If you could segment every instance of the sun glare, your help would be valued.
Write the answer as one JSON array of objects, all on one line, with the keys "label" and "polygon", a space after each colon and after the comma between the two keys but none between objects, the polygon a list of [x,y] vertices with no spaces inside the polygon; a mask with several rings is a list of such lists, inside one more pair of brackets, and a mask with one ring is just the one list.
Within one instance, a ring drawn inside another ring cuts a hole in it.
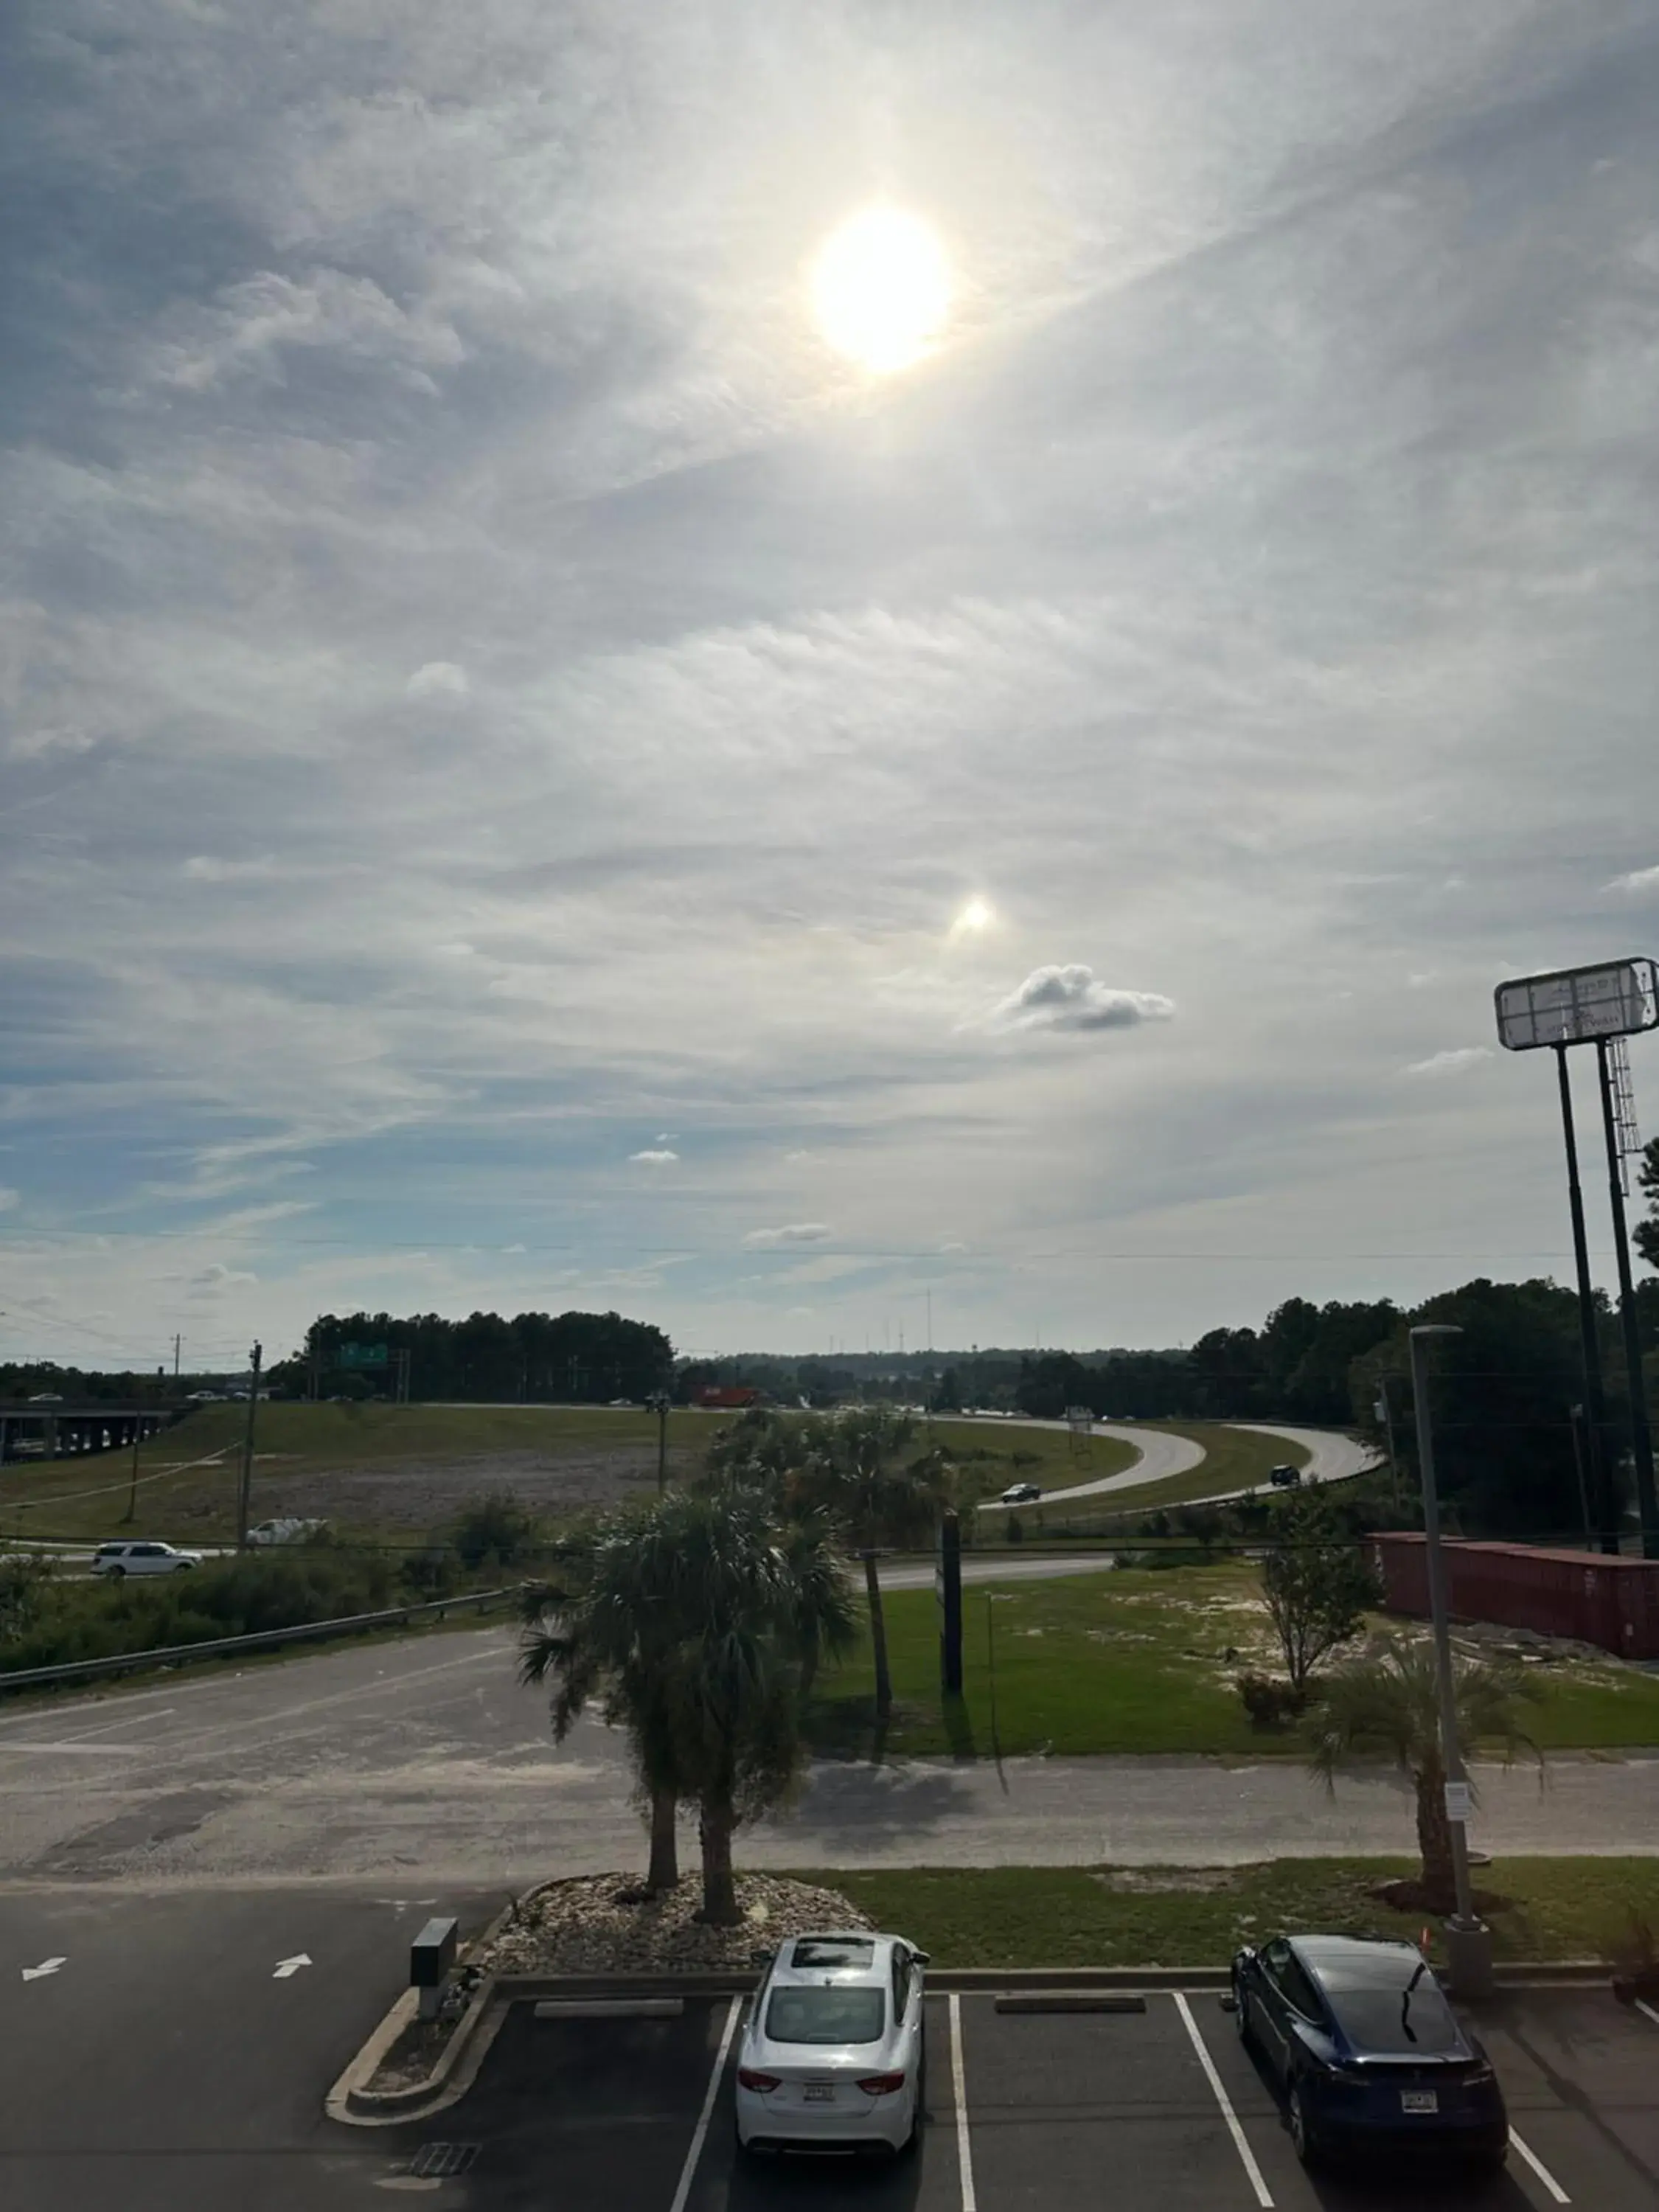
[{"label": "sun glare", "polygon": [[943,247],[934,232],[918,217],[894,207],[878,204],[848,219],[829,239],[817,260],[812,280],[813,303],[819,330],[833,348],[873,375],[902,370],[923,356],[942,330],[950,302],[949,271]]},{"label": "sun glare", "polygon": [[952,925],[951,935],[975,934],[989,927],[994,920],[994,910],[986,900],[975,896],[957,914]]}]

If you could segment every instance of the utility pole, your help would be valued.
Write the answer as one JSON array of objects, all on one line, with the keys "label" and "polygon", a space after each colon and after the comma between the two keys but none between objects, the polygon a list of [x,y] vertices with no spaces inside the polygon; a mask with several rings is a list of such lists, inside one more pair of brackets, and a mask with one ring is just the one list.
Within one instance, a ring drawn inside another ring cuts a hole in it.
[{"label": "utility pole", "polygon": [[1378,1376],[1378,1394],[1376,1410],[1385,1428],[1392,1482],[1396,1505],[1403,1508],[1404,1499],[1394,1429],[1392,1406],[1389,1395],[1389,1376],[1385,1373]]},{"label": "utility pole", "polygon": [[136,1496],[138,1477],[140,1443],[143,1433],[142,1423],[135,1419],[132,1444],[129,1504],[123,1521],[129,1525],[136,1520]]},{"label": "utility pole", "polygon": [[1410,1330],[1412,1374],[1425,1536],[1425,1559],[1436,1662],[1445,1814],[1453,1860],[1455,1911],[1446,1925],[1450,1981],[1455,1995],[1474,1996],[1490,1994],[1493,1984],[1491,1931],[1474,1912],[1465,1824],[1469,1793],[1459,1739],[1455,1688],[1435,1466],[1427,1353],[1429,1339],[1459,1336],[1462,1330],[1447,1324],[1422,1324]]},{"label": "utility pole", "polygon": [[[1643,1370],[1638,1324],[1630,1261],[1625,1202],[1623,1158],[1611,1066],[1612,1049],[1605,1036],[1595,1040],[1607,1162],[1609,1191],[1620,1298],[1620,1316],[1629,1392],[1632,1443],[1643,1557],[1659,1559],[1659,1499],[1656,1496],[1654,1458]],[[1617,1041],[1622,1054],[1623,1038]]]},{"label": "utility pole", "polygon": [[1563,1125],[1580,1321],[1581,1352],[1585,1382],[1586,1437],[1590,1485],[1604,1553],[1618,1553],[1619,1535],[1610,1473],[1606,1466],[1607,1421],[1594,1296],[1591,1285],[1566,1045],[1555,1045]]},{"label": "utility pole", "polygon": [[250,1380],[247,1415],[238,1501],[237,1545],[238,1551],[246,1550],[250,1510],[251,1486],[254,1454],[255,1425],[262,1358],[262,1346],[256,1340],[250,1354]]},{"label": "utility pole", "polygon": [[174,1343],[173,1375],[175,1381],[179,1378],[180,1370],[181,1334],[175,1332]]},{"label": "utility pole", "polygon": [[657,1482],[659,1497],[665,1492],[667,1430],[671,1399],[666,1390],[659,1390],[647,1400],[648,1407],[657,1414],[659,1425]]}]

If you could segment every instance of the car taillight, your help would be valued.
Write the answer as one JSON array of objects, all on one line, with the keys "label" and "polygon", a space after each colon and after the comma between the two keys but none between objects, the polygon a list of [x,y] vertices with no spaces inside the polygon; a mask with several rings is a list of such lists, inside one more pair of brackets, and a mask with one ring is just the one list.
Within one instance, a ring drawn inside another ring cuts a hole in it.
[{"label": "car taillight", "polygon": [[872,2096],[880,2096],[896,2093],[904,2086],[906,2076],[902,2070],[871,2075],[858,2080],[855,2086],[860,2092]]},{"label": "car taillight", "polygon": [[1495,2072],[1490,2063],[1480,2062],[1462,2070],[1458,2077],[1465,2087],[1486,2087],[1493,2085],[1496,2081]]},{"label": "car taillight", "polygon": [[781,2078],[756,2069],[740,2067],[738,2070],[738,2080],[741,2087],[748,2090],[764,2094],[772,2092],[781,2086]]}]

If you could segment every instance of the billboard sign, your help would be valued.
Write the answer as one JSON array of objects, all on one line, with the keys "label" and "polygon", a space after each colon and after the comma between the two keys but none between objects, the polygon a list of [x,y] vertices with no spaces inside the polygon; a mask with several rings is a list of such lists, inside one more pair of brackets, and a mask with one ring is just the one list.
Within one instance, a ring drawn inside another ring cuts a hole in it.
[{"label": "billboard sign", "polygon": [[388,1365],[388,1347],[384,1344],[370,1345],[346,1342],[338,1346],[337,1364],[343,1370],[382,1369]]},{"label": "billboard sign", "polygon": [[1542,974],[1502,982],[1496,990],[1495,1000],[1499,1042],[1510,1051],[1571,1045],[1659,1028],[1659,983],[1652,959],[1637,958]]}]

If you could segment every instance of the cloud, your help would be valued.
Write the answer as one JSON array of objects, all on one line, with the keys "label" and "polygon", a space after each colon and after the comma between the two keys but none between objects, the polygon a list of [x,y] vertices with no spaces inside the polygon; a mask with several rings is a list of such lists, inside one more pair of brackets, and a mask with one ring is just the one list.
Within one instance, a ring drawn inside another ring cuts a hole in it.
[{"label": "cloud", "polygon": [[1176,1012],[1173,1001],[1159,994],[1110,987],[1097,981],[1090,966],[1072,963],[1039,967],[1016,991],[994,1008],[988,1018],[988,1026],[1005,1030],[1049,1030],[1081,1032],[1128,1028],[1147,1022],[1170,1019]]},{"label": "cloud", "polygon": [[501,1248],[503,1256],[522,1256],[527,1254],[527,1247],[523,1243],[517,1243]]},{"label": "cloud", "polygon": [[1483,1046],[1453,1048],[1441,1051],[1422,1060],[1407,1065],[1401,1073],[1408,1077],[1436,1079],[1466,1073],[1493,1057],[1491,1048]]},{"label": "cloud", "polygon": [[275,857],[269,855],[243,860],[228,860],[209,855],[195,855],[185,860],[180,872],[186,879],[192,882],[222,883],[270,879],[279,872]]},{"label": "cloud", "polygon": [[228,1288],[257,1283],[258,1278],[254,1273],[230,1268],[223,1263],[215,1261],[189,1279],[189,1287],[192,1292],[211,1292]]},{"label": "cloud", "polygon": [[677,1163],[680,1156],[673,1150],[660,1148],[647,1148],[629,1156],[630,1162],[654,1166]]},{"label": "cloud", "polygon": [[409,678],[404,687],[406,696],[416,700],[447,696],[459,697],[466,696],[471,688],[465,669],[458,664],[446,661],[432,661],[419,666]]},{"label": "cloud", "polygon": [[792,1246],[820,1243],[827,1240],[832,1233],[830,1225],[818,1223],[803,1223],[756,1230],[747,1233],[742,1240],[745,1247],[757,1249]]},{"label": "cloud", "polygon": [[1639,898],[1659,896],[1659,864],[1653,866],[1628,872],[1614,878],[1602,888],[1608,892]]},{"label": "cloud", "polygon": [[0,1212],[8,1212],[16,1207],[21,1203],[21,1193],[15,1188],[0,1186]]}]

